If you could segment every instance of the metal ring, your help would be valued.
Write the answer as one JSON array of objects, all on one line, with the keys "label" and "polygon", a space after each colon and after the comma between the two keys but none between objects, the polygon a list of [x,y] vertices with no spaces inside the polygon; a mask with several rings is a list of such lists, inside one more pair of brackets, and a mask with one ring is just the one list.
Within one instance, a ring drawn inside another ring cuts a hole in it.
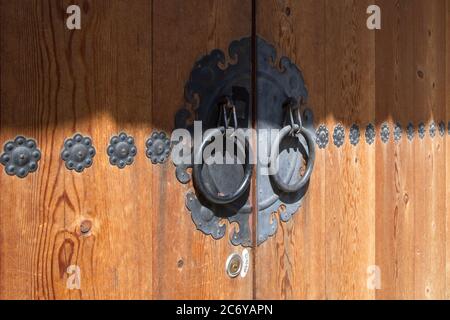
[{"label": "metal ring", "polygon": [[[201,164],[193,164],[193,173],[194,181],[198,190],[206,199],[212,203],[222,205],[230,204],[240,198],[248,189],[251,179],[253,167],[250,163],[250,149],[248,140],[245,138],[245,153],[246,161],[245,159],[244,177],[238,189],[234,192],[223,196],[214,194],[206,187],[202,179],[201,174],[203,166],[203,161],[197,161]],[[198,149],[194,159],[203,160],[203,151],[208,144],[209,144],[212,137],[218,134],[224,135],[226,131],[224,127],[220,127],[209,131],[204,138],[201,145]]]},{"label": "metal ring", "polygon": [[[312,135],[308,130],[301,126],[299,133],[297,135],[299,134],[303,135],[307,143],[309,152],[307,161],[307,165],[305,173],[298,182],[292,185],[284,182],[281,178],[278,171],[270,174],[273,181],[280,190],[287,193],[294,193],[300,191],[309,181],[312,174],[315,160],[315,148],[314,139]],[[279,148],[281,142],[292,130],[292,126],[288,125],[283,128],[275,139],[273,143],[271,148],[270,165],[271,170],[273,170],[272,162],[277,160]]]}]

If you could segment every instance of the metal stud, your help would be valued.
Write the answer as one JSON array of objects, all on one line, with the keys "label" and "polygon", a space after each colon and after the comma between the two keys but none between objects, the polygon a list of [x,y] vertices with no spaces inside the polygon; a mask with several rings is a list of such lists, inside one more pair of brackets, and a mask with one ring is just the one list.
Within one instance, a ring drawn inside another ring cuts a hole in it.
[{"label": "metal stud", "polygon": [[366,128],[365,135],[366,140],[367,144],[371,145],[374,143],[376,134],[375,128],[373,124],[369,123]]},{"label": "metal stud", "polygon": [[79,173],[83,172],[87,168],[91,167],[93,163],[93,159],[96,154],[96,151],[92,143],[92,139],[84,136],[80,134],[75,134],[73,138],[70,138],[65,140],[63,149],[61,153],[61,157],[65,162],[66,168],[70,170],[74,170]]},{"label": "metal stud", "polygon": [[329,142],[329,132],[326,126],[322,124],[323,125],[320,125],[316,131],[316,142],[319,148],[322,149],[326,148]]},{"label": "metal stud", "polygon": [[162,164],[168,160],[171,150],[171,144],[170,140],[167,135],[163,132],[153,132],[150,138],[146,142],[147,149],[146,156],[151,160],[153,164]]},{"label": "metal stud", "polygon": [[381,127],[380,135],[381,137],[382,142],[386,144],[389,140],[390,136],[390,129],[388,123],[383,123]]},{"label": "metal stud", "polygon": [[436,135],[436,126],[435,122],[431,122],[430,124],[429,133],[431,138],[434,138]]},{"label": "metal stud", "polygon": [[358,125],[354,123],[350,129],[350,141],[353,146],[355,146],[359,143],[360,139],[360,129]]},{"label": "metal stud", "polygon": [[345,138],[345,129],[342,124],[337,124],[334,130],[333,137],[334,145],[339,148],[344,144]]},{"label": "metal stud", "polygon": [[426,129],[425,125],[423,122],[419,124],[418,128],[419,138],[422,139],[425,137]]},{"label": "metal stud", "polygon": [[394,140],[396,143],[400,142],[402,136],[403,130],[401,124],[397,122],[394,127]]},{"label": "metal stud", "polygon": [[116,166],[120,169],[124,168],[128,165],[132,164],[137,153],[137,149],[135,145],[134,139],[132,136],[128,136],[126,133],[122,132],[117,136],[113,136],[107,149],[107,153],[109,157],[110,165]]},{"label": "metal stud", "polygon": [[442,120],[439,124],[439,135],[442,137],[444,137],[446,128],[445,125],[445,124]]},{"label": "metal stud", "polygon": [[4,153],[0,157],[0,163],[5,166],[5,172],[11,176],[16,176],[20,178],[25,178],[30,173],[35,172],[38,168],[38,163],[41,157],[41,153],[37,146],[36,140],[28,139],[22,136],[18,136],[12,141],[7,142],[4,147]]},{"label": "metal stud", "polygon": [[407,127],[407,137],[409,141],[412,141],[414,137],[414,125],[410,122]]}]

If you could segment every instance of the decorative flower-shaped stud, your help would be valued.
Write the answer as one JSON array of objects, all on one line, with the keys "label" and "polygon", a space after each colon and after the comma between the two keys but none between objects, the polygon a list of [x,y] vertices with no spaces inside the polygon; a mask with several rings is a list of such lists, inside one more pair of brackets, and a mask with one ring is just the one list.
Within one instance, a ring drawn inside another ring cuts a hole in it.
[{"label": "decorative flower-shaped stud", "polygon": [[146,156],[151,160],[153,164],[164,163],[169,157],[171,149],[171,144],[170,140],[164,132],[153,132],[150,138],[146,142],[147,149]]},{"label": "decorative flower-shaped stud", "polygon": [[401,124],[397,122],[394,127],[394,140],[396,143],[400,142],[400,141],[402,137],[403,130]]},{"label": "decorative flower-shaped stud", "polygon": [[327,144],[328,146],[329,138],[329,132],[326,126],[322,124],[322,125],[319,126],[316,132],[316,142],[319,148],[322,149],[326,148]]},{"label": "decorative flower-shaped stud", "polygon": [[0,163],[5,166],[5,172],[11,176],[16,176],[20,178],[25,178],[30,173],[35,172],[38,168],[38,162],[41,157],[41,153],[38,149],[35,140],[26,138],[22,136],[18,136],[14,141],[7,142],[4,147],[4,153],[0,157]]},{"label": "decorative flower-shaped stud", "polygon": [[350,129],[350,141],[353,146],[355,146],[359,143],[360,139],[360,130],[358,125],[354,123]]},{"label": "decorative flower-shaped stud", "polygon": [[439,124],[439,133],[441,137],[444,137],[446,129],[445,123],[442,120]]},{"label": "decorative flower-shaped stud", "polygon": [[76,134],[73,138],[66,139],[64,143],[64,147],[61,156],[65,162],[66,168],[70,170],[74,170],[79,173],[83,172],[85,168],[91,167],[93,163],[93,159],[96,153],[96,151],[92,144],[92,139],[88,137],[85,137],[80,134]]},{"label": "decorative flower-shaped stud", "polygon": [[419,138],[422,139],[425,137],[426,130],[425,125],[423,122],[419,124],[418,128]]},{"label": "decorative flower-shaped stud", "polygon": [[335,146],[339,148],[340,147],[344,144],[345,138],[345,130],[343,126],[344,125],[339,124],[337,125],[336,126],[334,130],[333,137],[333,138]]},{"label": "decorative flower-shaped stud", "polygon": [[390,129],[388,123],[383,123],[381,127],[381,131],[380,133],[382,142],[386,144],[389,140],[390,136]]},{"label": "decorative flower-shaped stud", "polygon": [[111,165],[116,166],[120,169],[124,168],[128,165],[132,164],[137,153],[137,149],[135,145],[134,138],[122,132],[117,136],[112,137],[110,141],[110,145],[108,147],[107,152],[109,159]]},{"label": "decorative flower-shaped stud", "polygon": [[376,134],[375,128],[373,124],[371,123],[369,123],[366,128],[365,135],[366,140],[367,144],[371,145],[374,143]]},{"label": "decorative flower-shaped stud", "polygon": [[407,127],[407,137],[409,141],[412,141],[414,137],[414,125],[410,122]]},{"label": "decorative flower-shaped stud", "polygon": [[431,122],[430,124],[429,133],[431,138],[434,138],[436,135],[436,126],[435,122]]}]

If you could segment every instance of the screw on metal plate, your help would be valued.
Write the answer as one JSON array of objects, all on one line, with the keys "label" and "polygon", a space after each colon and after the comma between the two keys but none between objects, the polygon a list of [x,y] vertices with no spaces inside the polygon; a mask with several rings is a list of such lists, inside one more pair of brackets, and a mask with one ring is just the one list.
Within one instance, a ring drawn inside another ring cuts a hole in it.
[{"label": "screw on metal plate", "polygon": [[431,122],[430,124],[429,133],[431,138],[434,138],[436,135],[436,126],[435,122]]},{"label": "screw on metal plate", "polygon": [[334,129],[333,137],[334,145],[339,148],[344,144],[345,138],[345,130],[342,124],[337,124]]},{"label": "screw on metal plate", "polygon": [[153,132],[149,138],[146,143],[147,149],[146,156],[151,160],[153,164],[162,164],[167,161],[170,155],[171,149],[171,143],[169,138],[165,132]]},{"label": "screw on metal plate", "polygon": [[442,138],[445,134],[445,130],[446,130],[445,124],[442,120],[439,124],[439,134]]},{"label": "screw on metal plate", "polygon": [[70,170],[74,170],[79,173],[83,172],[87,168],[91,167],[93,163],[93,159],[96,154],[96,151],[92,143],[92,139],[84,136],[80,134],[75,134],[73,138],[70,138],[65,140],[63,149],[61,153],[61,157],[65,162],[66,168]]},{"label": "screw on metal plate", "polygon": [[124,168],[128,165],[132,164],[137,153],[137,149],[135,145],[134,138],[122,132],[118,135],[111,138],[110,143],[107,149],[107,153],[109,157],[110,165],[116,166],[120,169]]},{"label": "screw on metal plate", "polygon": [[241,255],[237,253],[233,253],[227,258],[226,265],[226,272],[230,278],[236,278],[240,273],[242,269],[242,259]]},{"label": "screw on metal plate", "polygon": [[375,128],[373,124],[371,123],[369,123],[366,128],[365,134],[366,142],[367,144],[371,145],[374,143],[376,134]]},{"label": "screw on metal plate", "polygon": [[415,128],[414,130],[414,125],[410,122],[407,127],[407,137],[409,141],[412,141],[414,137],[414,132]]},{"label": "screw on metal plate", "polygon": [[386,144],[389,140],[390,136],[390,129],[388,123],[383,123],[381,127],[381,131],[380,132],[382,142]]},{"label": "screw on metal plate", "polygon": [[402,138],[403,130],[401,124],[397,122],[394,127],[394,140],[396,143],[400,142],[401,138]]},{"label": "screw on metal plate", "polygon": [[422,139],[425,137],[426,129],[425,125],[423,122],[419,124],[418,128],[419,138]]},{"label": "screw on metal plate", "polygon": [[316,143],[320,149],[325,149],[329,142],[329,132],[326,126],[322,124],[323,125],[320,125],[316,131]]},{"label": "screw on metal plate", "polygon": [[11,176],[16,176],[20,178],[25,178],[30,173],[35,172],[38,168],[38,163],[41,157],[41,153],[37,146],[36,140],[28,139],[22,136],[18,136],[12,141],[7,142],[4,147],[4,153],[0,157],[0,163],[5,166],[5,172]]},{"label": "screw on metal plate", "polygon": [[358,125],[354,123],[350,129],[350,133],[349,135],[350,139],[350,143],[354,146],[355,146],[359,143],[360,139],[360,129]]}]

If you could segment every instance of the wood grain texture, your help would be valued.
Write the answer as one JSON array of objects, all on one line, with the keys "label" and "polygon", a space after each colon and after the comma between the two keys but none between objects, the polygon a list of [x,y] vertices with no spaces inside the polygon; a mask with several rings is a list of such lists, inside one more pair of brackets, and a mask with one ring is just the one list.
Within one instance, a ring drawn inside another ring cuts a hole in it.
[{"label": "wood grain texture", "polygon": [[[414,263],[415,281],[415,299],[440,299],[445,298],[445,268],[446,264],[445,245],[446,236],[445,231],[446,214],[445,209],[445,180],[442,169],[445,164],[445,147],[440,138],[431,139],[429,134],[422,140],[416,140],[415,149],[415,169],[414,173],[415,185],[415,259]],[[414,80],[414,94],[415,114],[417,118],[422,118],[428,126],[431,118],[438,119],[444,117],[445,93],[445,47],[445,1],[431,1],[427,2],[415,1],[414,6],[414,58],[417,75]]]},{"label": "wood grain texture", "polygon": [[[450,140],[446,138],[446,195],[446,254],[446,299],[450,299],[450,263],[447,262],[450,257],[450,238],[449,234],[450,230],[450,188],[448,188],[450,181]],[[445,9],[446,15],[446,79],[445,83],[446,93],[446,120],[450,119],[450,1],[447,0]]]},{"label": "wood grain texture", "polygon": [[413,1],[378,1],[377,5],[382,9],[382,29],[376,32],[376,119],[379,126],[386,121],[392,129],[397,123],[402,126],[403,133],[401,141],[395,142],[392,130],[390,142],[385,144],[378,140],[376,147],[376,222],[376,265],[380,267],[381,277],[381,289],[376,292],[377,299],[414,299],[414,237],[415,207],[416,199],[414,195],[416,185],[414,180],[415,164],[414,160],[417,135],[413,142],[409,141],[406,134],[406,128],[410,122],[417,128],[419,117],[415,117],[416,107],[413,95],[414,79],[417,75],[415,71],[413,42],[414,32],[411,27],[414,5]]}]

